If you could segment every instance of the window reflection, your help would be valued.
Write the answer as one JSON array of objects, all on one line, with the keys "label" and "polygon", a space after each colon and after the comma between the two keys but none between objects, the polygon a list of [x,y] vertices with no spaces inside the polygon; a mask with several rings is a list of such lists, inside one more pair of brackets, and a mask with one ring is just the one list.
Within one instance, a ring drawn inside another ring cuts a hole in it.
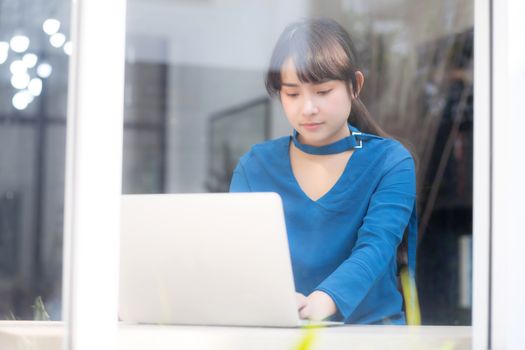
[{"label": "window reflection", "polygon": [[128,16],[123,193],[160,193],[226,191],[234,165],[249,146],[265,139],[286,135],[290,132],[278,100],[268,100],[264,89],[263,78],[273,44],[285,25],[304,16],[321,16],[333,18],[345,26],[355,39],[365,70],[366,81],[362,96],[372,115],[386,131],[411,145],[418,158],[418,203],[420,222],[418,264],[418,287],[423,324],[471,324],[473,111],[472,107],[473,63],[473,1],[419,3],[413,0],[377,1],[295,1],[284,4],[276,1],[158,2],[132,0],[128,5]]},{"label": "window reflection", "polygon": [[[69,40],[69,2],[60,0],[51,3],[21,0],[0,2],[0,169],[0,267],[0,319],[61,319],[63,213],[68,53],[64,51],[63,41]],[[52,39],[51,35],[58,35],[60,40]]]}]

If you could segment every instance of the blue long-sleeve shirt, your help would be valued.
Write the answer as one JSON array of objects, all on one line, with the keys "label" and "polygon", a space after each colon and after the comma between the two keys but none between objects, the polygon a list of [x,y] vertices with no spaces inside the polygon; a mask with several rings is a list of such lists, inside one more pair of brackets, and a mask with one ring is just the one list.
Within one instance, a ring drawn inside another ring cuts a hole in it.
[{"label": "blue long-sleeve shirt", "polygon": [[390,318],[397,319],[397,323],[404,323],[401,294],[398,289],[396,252],[405,230],[409,225],[409,266],[413,272],[415,265],[415,247],[416,227],[415,198],[416,184],[414,162],[410,153],[397,141],[363,133],[360,137],[364,147],[355,149],[341,176],[332,188],[317,201],[313,201],[302,191],[293,174],[289,154],[291,137],[285,137],[255,145],[250,151],[241,158],[233,174],[230,192],[277,192],[283,200],[284,210],[296,290],[306,296],[316,289],[327,293],[334,301],[343,320],[347,323],[374,323]]}]

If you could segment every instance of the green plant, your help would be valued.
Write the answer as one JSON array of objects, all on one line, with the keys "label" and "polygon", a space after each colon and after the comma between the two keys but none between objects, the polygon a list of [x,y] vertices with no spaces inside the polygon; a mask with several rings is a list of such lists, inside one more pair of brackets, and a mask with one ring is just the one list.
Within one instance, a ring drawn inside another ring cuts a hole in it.
[{"label": "green plant", "polygon": [[45,306],[41,296],[38,296],[35,300],[34,304],[32,305],[33,311],[34,309],[33,316],[33,320],[42,321],[46,321],[50,320],[50,317],[45,308]]}]

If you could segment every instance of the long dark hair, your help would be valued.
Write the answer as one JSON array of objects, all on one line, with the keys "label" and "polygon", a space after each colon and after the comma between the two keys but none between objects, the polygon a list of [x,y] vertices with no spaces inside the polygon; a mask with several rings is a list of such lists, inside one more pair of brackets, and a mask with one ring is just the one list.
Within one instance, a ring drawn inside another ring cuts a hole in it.
[{"label": "long dark hair", "polygon": [[352,106],[348,122],[364,132],[373,134],[383,137],[390,137],[373,119],[357,93],[356,71],[361,71],[355,47],[348,33],[340,24],[333,20],[325,18],[308,18],[288,25],[279,38],[275,46],[270,62],[265,81],[266,88],[270,96],[278,96],[281,89],[281,69],[286,59],[291,58],[296,68],[299,80],[303,83],[319,83],[329,80],[337,80],[347,82],[347,88],[352,99]]},{"label": "long dark hair", "polygon": [[[347,82],[347,87],[352,103],[351,111],[347,121],[363,132],[372,134],[386,138],[393,138],[384,131],[371,116],[366,107],[356,92],[357,88],[356,75],[357,70],[362,72],[355,47],[348,33],[340,24],[333,20],[325,18],[308,18],[288,25],[279,38],[275,46],[270,62],[265,81],[266,88],[270,96],[279,96],[282,84],[281,77],[281,69],[286,59],[291,58],[294,63],[299,80],[303,83],[319,83],[329,80],[337,80]],[[405,231],[403,239],[398,248],[397,253],[398,266],[407,265],[407,235]],[[417,158],[412,150],[411,152],[417,167]]]}]

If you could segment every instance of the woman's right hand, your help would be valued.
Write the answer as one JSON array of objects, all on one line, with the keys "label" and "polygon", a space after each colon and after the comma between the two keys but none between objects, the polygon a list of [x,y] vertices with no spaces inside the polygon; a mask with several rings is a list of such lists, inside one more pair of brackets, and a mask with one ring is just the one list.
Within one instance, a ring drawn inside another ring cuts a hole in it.
[{"label": "woman's right hand", "polygon": [[300,311],[306,304],[307,298],[303,294],[296,292],[296,294],[297,310]]}]

